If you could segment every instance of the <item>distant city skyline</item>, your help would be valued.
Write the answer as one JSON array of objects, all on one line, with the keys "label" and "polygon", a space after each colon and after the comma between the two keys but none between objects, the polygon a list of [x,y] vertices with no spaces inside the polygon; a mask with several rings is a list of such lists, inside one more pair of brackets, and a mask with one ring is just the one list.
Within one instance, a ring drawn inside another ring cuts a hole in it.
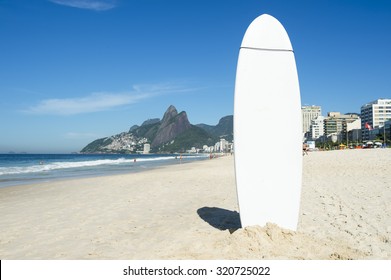
[{"label": "distant city skyline", "polygon": [[304,141],[316,141],[319,143],[323,143],[330,141],[337,143],[353,141],[361,141],[365,142],[375,140],[379,143],[389,143],[391,136],[391,99],[380,98],[364,104],[360,107],[360,113],[349,113],[341,114],[341,112],[328,112],[326,117],[321,115],[321,106],[302,106],[303,137]]},{"label": "distant city skyline", "polygon": [[40,0],[34,1],[19,0],[0,2],[0,35],[3,39],[0,45],[0,152],[59,153],[76,152],[93,140],[126,131],[133,125],[140,125],[144,120],[161,116],[169,105],[175,105],[179,111],[186,111],[191,123],[217,124],[220,118],[234,113],[233,103],[237,58],[242,38],[251,21],[263,13],[271,14],[284,25],[292,42],[298,69],[302,105],[320,105],[323,112],[359,113],[362,105],[377,99],[391,97],[391,82],[389,78],[391,59],[389,48],[391,37],[387,35],[391,29],[391,2],[363,0],[276,1],[240,0],[212,1],[201,0],[193,1],[166,0],[136,1],[114,0]]}]

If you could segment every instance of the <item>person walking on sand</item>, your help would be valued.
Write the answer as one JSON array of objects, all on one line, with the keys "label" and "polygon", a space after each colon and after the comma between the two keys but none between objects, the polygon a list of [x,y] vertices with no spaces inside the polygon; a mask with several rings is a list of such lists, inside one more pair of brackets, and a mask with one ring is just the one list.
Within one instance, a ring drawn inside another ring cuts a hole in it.
[{"label": "person walking on sand", "polygon": [[303,152],[303,156],[306,155],[308,155],[308,145],[304,143],[303,144],[303,148],[302,146]]}]

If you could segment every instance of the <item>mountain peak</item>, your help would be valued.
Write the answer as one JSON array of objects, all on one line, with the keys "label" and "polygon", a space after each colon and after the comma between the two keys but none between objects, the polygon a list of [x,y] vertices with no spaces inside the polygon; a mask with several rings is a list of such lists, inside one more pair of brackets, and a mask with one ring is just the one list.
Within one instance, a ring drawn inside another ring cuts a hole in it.
[{"label": "mountain peak", "polygon": [[183,111],[179,115],[176,109],[172,104],[166,111],[163,117],[161,124],[153,141],[150,147],[155,147],[172,140],[178,135],[182,133],[191,127],[191,125],[187,117],[187,113]]},{"label": "mountain peak", "polygon": [[203,129],[212,135],[218,137],[222,137],[226,140],[231,141],[233,140],[233,115],[229,115],[229,116],[222,117],[219,121],[219,123],[215,126],[203,124],[198,124],[197,126]]},{"label": "mountain peak", "polygon": [[166,111],[166,112],[169,111],[177,111],[175,106],[174,105],[170,105]]},{"label": "mountain peak", "polygon": [[175,117],[177,115],[178,115],[177,109],[174,107],[176,106],[170,105],[164,114],[162,121],[163,126],[164,124],[164,123]]},{"label": "mountain peak", "polygon": [[183,152],[193,147],[201,148],[205,145],[210,146],[214,144],[222,136],[227,140],[232,138],[232,116],[228,116],[221,119],[218,125],[212,126],[202,124],[195,126],[190,124],[186,111],[178,112],[176,108],[171,105],[165,112],[162,120],[157,119],[149,119],[142,123],[141,126],[135,125],[130,128],[128,132],[121,133],[116,135],[95,140],[81,150],[82,153],[134,153],[142,150],[145,143],[150,143],[153,152]]}]

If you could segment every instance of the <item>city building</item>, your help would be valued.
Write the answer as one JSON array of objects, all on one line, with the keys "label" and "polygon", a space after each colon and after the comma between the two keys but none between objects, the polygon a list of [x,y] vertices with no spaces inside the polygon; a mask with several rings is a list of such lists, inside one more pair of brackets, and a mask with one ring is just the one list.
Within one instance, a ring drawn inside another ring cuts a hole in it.
[{"label": "city building", "polygon": [[324,134],[326,138],[330,139],[334,142],[338,141],[339,142],[349,142],[348,134],[351,130],[360,128],[361,121],[359,116],[356,114],[348,114],[344,115],[339,112],[329,112],[328,117],[324,119]]},{"label": "city building", "polygon": [[388,146],[391,141],[391,120],[387,120],[386,122],[385,120],[385,123],[383,127],[383,131],[385,139],[384,144]]},{"label": "city building", "polygon": [[311,121],[310,130],[310,138],[313,140],[315,140],[319,138],[324,135],[324,121],[325,117],[323,116],[318,116],[317,118]]},{"label": "city building", "polygon": [[317,106],[313,105],[311,106],[303,106],[301,107],[302,115],[302,128],[303,136],[304,136],[310,132],[311,122],[311,121],[315,119],[319,116],[321,116],[321,106]]},{"label": "city building", "polygon": [[367,135],[368,135],[368,139],[365,140],[367,141],[377,141],[375,140],[382,142],[384,145],[384,136],[385,134],[386,143],[388,146],[391,141],[391,120],[386,120],[383,126],[374,128],[369,130],[370,129],[366,129]]},{"label": "city building", "polygon": [[150,152],[150,144],[149,143],[145,143],[144,145],[143,154],[149,154]]},{"label": "city building", "polygon": [[391,99],[377,99],[377,100],[364,104],[361,108],[361,120],[362,138],[364,141],[371,140],[372,136],[374,133],[369,131],[373,129],[378,129],[384,126],[384,125],[387,120],[391,120]]},{"label": "city building", "polygon": [[359,118],[351,122],[346,122],[345,124],[346,128],[344,128],[347,133],[347,134],[344,135],[348,138],[345,138],[348,144],[350,143],[354,143],[359,144],[357,143],[361,142],[362,137],[361,132],[361,118]]},{"label": "city building", "polygon": [[215,144],[214,151],[217,152],[230,152],[232,147],[229,142],[224,139],[220,139],[220,141]]}]

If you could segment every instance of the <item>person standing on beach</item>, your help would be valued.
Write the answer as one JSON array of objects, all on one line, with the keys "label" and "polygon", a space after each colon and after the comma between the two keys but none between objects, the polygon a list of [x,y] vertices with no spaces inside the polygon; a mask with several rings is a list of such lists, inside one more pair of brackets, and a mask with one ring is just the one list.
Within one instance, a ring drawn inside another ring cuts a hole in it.
[{"label": "person standing on beach", "polygon": [[306,155],[308,155],[308,145],[304,143],[303,144],[303,149],[302,147],[303,151],[303,156]]}]

